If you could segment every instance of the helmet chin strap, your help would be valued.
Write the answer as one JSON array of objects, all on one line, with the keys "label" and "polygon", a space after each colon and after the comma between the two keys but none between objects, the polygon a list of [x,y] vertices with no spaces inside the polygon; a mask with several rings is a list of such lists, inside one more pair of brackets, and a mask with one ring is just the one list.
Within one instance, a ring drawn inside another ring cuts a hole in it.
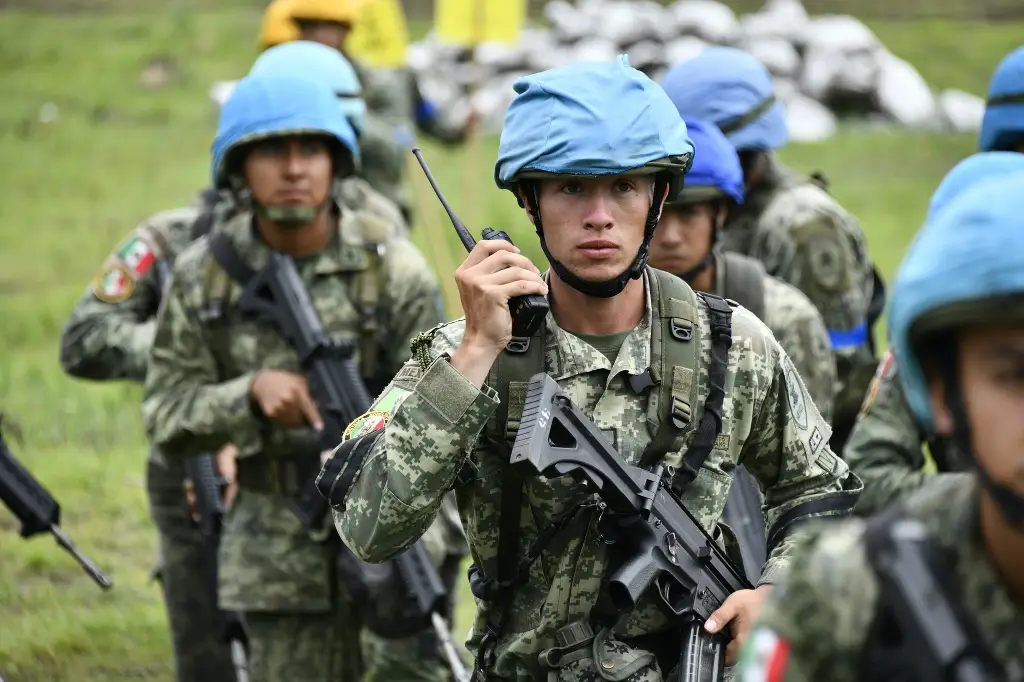
[{"label": "helmet chin strap", "polygon": [[946,404],[953,418],[954,431],[951,439],[956,446],[973,460],[982,487],[989,493],[1006,521],[1019,532],[1024,533],[1024,496],[1005,485],[994,480],[979,460],[973,446],[971,432],[963,399],[958,360],[958,348],[954,342],[948,358],[943,358],[943,381],[946,387]]},{"label": "helmet chin strap", "polygon": [[537,183],[531,183],[531,201],[526,202],[526,209],[530,212],[543,251],[556,275],[567,285],[588,296],[596,298],[611,298],[622,292],[631,280],[640,278],[648,261],[650,243],[659,220],[661,211],[669,184],[667,177],[660,173],[655,176],[653,196],[645,224],[644,238],[639,250],[631,265],[621,274],[611,279],[600,281],[586,280],[574,274],[551,254],[545,240],[539,209],[539,189]]}]

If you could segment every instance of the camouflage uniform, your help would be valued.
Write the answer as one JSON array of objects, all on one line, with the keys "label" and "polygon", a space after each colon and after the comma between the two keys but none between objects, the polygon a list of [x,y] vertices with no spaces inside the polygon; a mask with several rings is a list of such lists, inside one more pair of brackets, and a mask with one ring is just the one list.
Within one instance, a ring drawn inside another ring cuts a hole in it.
[{"label": "camouflage uniform", "polygon": [[[865,492],[858,501],[855,513],[866,516],[875,513],[920,487],[932,478],[932,474],[922,470],[924,463],[922,447],[926,440],[911,411],[898,378],[896,363],[892,354],[888,350],[879,366],[844,452],[844,457],[851,467],[865,483]],[[939,472],[962,472],[969,468],[970,462],[947,441],[938,442],[934,439],[927,443]]]},{"label": "camouflage uniform", "polygon": [[773,154],[766,152],[768,165],[763,176],[747,190],[746,200],[722,234],[724,248],[761,260],[769,274],[800,289],[819,310],[829,331],[836,360],[839,383],[834,411],[837,434],[844,440],[840,431],[849,429],[863,399],[863,392],[877,363],[867,341],[870,336],[866,321],[873,293],[873,272],[864,235],[856,220],[818,185],[781,166]]},{"label": "camouflage uniform", "polygon": [[[865,646],[878,603],[878,579],[869,564],[864,543],[864,521],[852,519],[840,526],[829,525],[796,546],[786,577],[769,596],[738,667],[736,677],[740,681],[766,680],[793,682],[825,680],[840,682],[880,678],[863,669]],[[925,525],[932,540],[950,561],[963,606],[975,618],[985,642],[1015,680],[1024,673],[1024,609],[1013,603],[980,540],[978,513],[978,490],[973,476],[937,478],[906,500],[908,514]],[[772,669],[775,674],[767,678],[764,673],[773,659],[785,663]]]},{"label": "camouflage uniform", "polygon": [[[779,344],[793,362],[819,412],[826,422],[831,423],[835,393],[836,371],[827,330],[820,314],[807,297],[796,288],[774,277],[763,274],[763,322],[771,330]],[[746,258],[737,254],[724,254],[716,249],[716,295],[734,298],[743,306],[750,308],[751,304],[739,297],[729,280],[730,265],[737,259]]]},{"label": "camouflage uniform", "polygon": [[[408,362],[383,395],[382,401],[397,400],[381,436],[374,442],[345,499],[334,511],[335,524],[347,544],[365,561],[383,561],[410,545],[430,524],[445,492],[454,485],[476,565],[494,566],[503,450],[479,437],[497,409],[497,391],[487,383],[479,391],[446,361],[459,345],[466,325],[462,319],[434,329],[418,360]],[[796,371],[767,328],[746,310],[733,309],[733,341],[726,380],[723,432],[682,500],[706,529],[719,539],[725,531],[718,525],[736,463],[743,463],[767,489],[769,523],[811,499],[837,503],[844,496],[854,497],[860,483],[826,446],[830,429],[810,402]],[[661,680],[661,667],[635,638],[666,630],[666,618],[648,595],[620,630],[598,632],[594,655],[604,657],[599,668],[589,656],[556,667],[540,663],[540,657],[558,658],[555,636],[560,627],[589,618],[608,568],[608,548],[590,528],[598,516],[585,490],[567,478],[524,480],[529,522],[521,527],[520,549],[532,546],[542,530],[582,503],[529,569],[527,584],[514,590],[493,669],[487,670],[488,679],[541,679],[550,672],[549,680]],[[612,437],[624,459],[633,463],[651,440],[646,424],[648,394],[638,395],[614,377],[639,374],[661,360],[652,356],[651,280],[657,271],[646,269],[647,313],[636,329],[620,337],[617,353],[601,350],[559,328],[551,313],[546,318],[545,370]],[[701,342],[698,367],[682,368],[695,395],[706,399],[710,343]],[[764,569],[760,582],[771,583],[788,562],[792,541],[781,537]],[[678,436],[664,464],[678,467],[695,428],[693,423]],[[478,613],[469,644],[474,651],[493,611],[489,603],[478,601]],[[692,319],[708,340],[709,312],[703,302]],[[509,401],[509,423],[518,422],[522,395]]]},{"label": "camouflage uniform", "polygon": [[[64,371],[73,376],[96,380],[144,380],[156,322],[155,316],[161,297],[155,264],[157,260],[171,261],[191,240],[192,226],[201,211],[198,200],[193,206],[159,213],[144,222],[110,254],[96,279],[76,305],[61,334],[60,361]],[[161,564],[160,575],[173,646],[176,678],[179,682],[225,682],[235,678],[228,645],[221,640],[216,618],[216,606],[204,577],[214,570],[203,538],[189,516],[183,488],[185,474],[183,461],[163,456],[157,447],[150,445],[146,479],[151,515],[158,531]]]},{"label": "camouflage uniform", "polygon": [[[314,439],[311,429],[284,430],[256,416],[251,408],[249,388],[255,373],[269,367],[299,372],[299,360],[293,347],[272,329],[232,312],[240,290],[212,260],[207,240],[200,240],[180,255],[158,324],[146,384],[144,414],[149,432],[157,444],[178,457],[190,456],[229,440],[239,448],[238,473],[239,493],[225,519],[220,558],[220,606],[245,613],[251,645],[250,673],[253,680],[354,680],[357,673],[359,616],[339,567],[340,542],[328,526],[319,537],[312,537],[289,507],[288,479],[300,480],[295,452],[309,452]],[[412,335],[438,322],[437,285],[421,254],[405,239],[386,239],[383,268],[386,280],[377,316],[381,325],[379,366],[390,376],[408,357],[407,346]],[[364,235],[385,233],[392,228],[369,214],[343,211],[337,235],[321,253],[296,264],[327,332],[351,338],[360,332],[360,316],[351,299],[352,275],[369,267]],[[393,642],[393,659],[402,665],[387,672],[387,679],[438,680],[444,677],[438,658],[424,663],[419,638]],[[221,228],[247,263],[257,269],[266,263],[270,250],[255,237],[250,214],[242,213]],[[440,520],[434,521],[431,532],[438,535],[446,532]]]}]

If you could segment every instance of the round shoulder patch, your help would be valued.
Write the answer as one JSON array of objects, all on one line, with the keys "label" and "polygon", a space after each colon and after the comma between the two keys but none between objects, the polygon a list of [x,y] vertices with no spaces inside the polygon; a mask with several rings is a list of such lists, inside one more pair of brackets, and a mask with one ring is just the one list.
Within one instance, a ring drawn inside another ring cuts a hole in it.
[{"label": "round shoulder patch", "polygon": [[389,412],[385,411],[370,411],[358,417],[350,423],[344,432],[342,438],[343,441],[354,439],[385,427],[389,418]]},{"label": "round shoulder patch", "polygon": [[128,299],[133,293],[135,286],[135,281],[130,272],[127,265],[121,262],[111,262],[104,265],[94,278],[93,285],[93,293],[97,299],[107,303],[117,303]]}]

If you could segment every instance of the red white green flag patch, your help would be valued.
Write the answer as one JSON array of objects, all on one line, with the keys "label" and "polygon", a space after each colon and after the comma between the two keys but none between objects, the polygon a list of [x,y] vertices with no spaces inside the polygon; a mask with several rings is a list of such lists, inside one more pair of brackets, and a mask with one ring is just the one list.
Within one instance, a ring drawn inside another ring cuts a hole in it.
[{"label": "red white green flag patch", "polygon": [[740,682],[783,682],[790,650],[789,643],[780,637],[772,630],[764,627],[758,627],[751,635],[742,652],[737,671],[736,679]]},{"label": "red white green flag patch", "polygon": [[93,287],[93,293],[99,300],[109,303],[117,303],[125,300],[131,296],[135,286],[135,281],[122,263],[109,263],[95,277]]},{"label": "red white green flag patch", "polygon": [[136,279],[144,275],[152,266],[155,261],[155,255],[152,250],[143,240],[138,237],[134,237],[127,242],[117,253],[117,257],[125,263]]}]

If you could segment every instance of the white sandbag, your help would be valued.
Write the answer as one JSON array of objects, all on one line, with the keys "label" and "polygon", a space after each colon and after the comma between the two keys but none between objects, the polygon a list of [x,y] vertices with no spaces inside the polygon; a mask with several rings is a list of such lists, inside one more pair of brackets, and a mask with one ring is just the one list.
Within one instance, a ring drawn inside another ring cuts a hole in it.
[{"label": "white sandbag", "polygon": [[765,37],[746,40],[740,44],[741,48],[755,57],[775,76],[788,78],[795,77],[801,69],[801,59],[794,45],[784,38]]},{"label": "white sandbag", "polygon": [[902,125],[914,127],[933,127],[939,122],[936,100],[930,88],[918,71],[908,62],[886,51],[882,55],[878,85],[876,93],[877,101],[880,111]]},{"label": "white sandbag", "polygon": [[218,107],[222,107],[227,100],[237,84],[238,80],[220,81],[214,82],[208,90],[208,94],[212,102],[216,104]]},{"label": "white sandbag", "polygon": [[943,121],[948,128],[958,132],[976,132],[980,130],[985,111],[986,103],[984,99],[973,94],[959,90],[950,89],[940,93],[937,98],[937,102]]},{"label": "white sandbag", "polygon": [[793,44],[802,44],[809,19],[803,4],[798,0],[769,0],[763,9],[756,13],[745,15],[739,18],[738,33],[741,41],[771,38],[781,38]]},{"label": "white sandbag", "polygon": [[819,142],[830,138],[835,135],[837,127],[837,120],[835,116],[828,108],[816,101],[800,94],[796,93],[785,102],[784,107],[790,142],[801,143]]},{"label": "white sandbag", "polygon": [[670,67],[678,63],[694,58],[708,46],[708,43],[698,38],[691,36],[684,36],[684,37],[671,41],[665,45],[664,52],[666,64]]}]

